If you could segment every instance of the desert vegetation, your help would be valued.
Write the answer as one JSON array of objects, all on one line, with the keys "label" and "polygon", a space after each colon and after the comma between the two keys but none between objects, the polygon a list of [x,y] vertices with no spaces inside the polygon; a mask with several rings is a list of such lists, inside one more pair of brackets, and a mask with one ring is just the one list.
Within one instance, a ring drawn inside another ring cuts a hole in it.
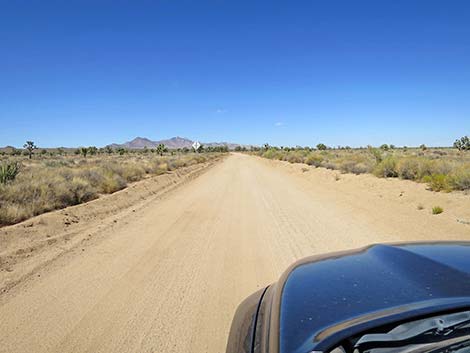
[{"label": "desert vegetation", "polygon": [[147,177],[162,174],[183,167],[205,162],[220,155],[219,150],[210,149],[204,153],[193,153],[188,150],[168,151],[164,146],[152,151],[147,150],[101,149],[94,147],[84,147],[74,150],[67,150],[62,148],[37,151],[36,147],[32,141],[28,141],[22,150],[17,149],[3,150],[0,156],[0,226],[13,224],[42,213],[93,200],[101,194],[109,194],[125,188],[129,183],[137,181]]},{"label": "desert vegetation", "polygon": [[304,163],[314,167],[322,167],[346,173],[360,174],[370,173],[383,178],[398,178],[420,182],[427,183],[431,190],[436,191],[470,190],[470,141],[466,136],[455,141],[454,148],[432,148],[422,145],[414,148],[402,147],[398,148],[393,145],[384,144],[377,148],[370,146],[362,148],[356,148],[344,147],[330,148],[323,144],[318,144],[316,148],[306,147],[274,147],[266,144],[261,148],[252,149],[251,153],[267,158],[287,161],[291,163]]}]

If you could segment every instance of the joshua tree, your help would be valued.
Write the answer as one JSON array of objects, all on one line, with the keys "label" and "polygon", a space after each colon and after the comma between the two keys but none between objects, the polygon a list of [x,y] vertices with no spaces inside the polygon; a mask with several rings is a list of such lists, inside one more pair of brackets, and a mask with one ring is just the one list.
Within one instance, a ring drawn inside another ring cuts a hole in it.
[{"label": "joshua tree", "polygon": [[88,153],[91,155],[96,155],[98,151],[97,147],[93,146],[89,146],[91,147],[88,147]]},{"label": "joshua tree", "polygon": [[460,151],[466,151],[470,150],[470,138],[467,136],[465,136],[461,138],[456,140],[453,145],[455,147],[453,148],[457,148]]},{"label": "joshua tree", "polygon": [[161,156],[163,155],[163,153],[167,152],[167,149],[164,144],[159,144],[156,148],[157,153]]},{"label": "joshua tree", "polygon": [[22,146],[26,149],[30,159],[32,158],[33,152],[37,147],[34,143],[33,141],[26,141],[26,143]]},{"label": "joshua tree", "polygon": [[318,145],[316,146],[318,150],[323,151],[327,149],[327,146],[325,144],[321,143],[318,143],[320,144],[316,144]]},{"label": "joshua tree", "polygon": [[83,157],[86,158],[89,151],[90,150],[86,147],[81,147],[80,150],[80,155],[81,153]]},{"label": "joshua tree", "polygon": [[113,149],[109,146],[105,146],[105,147],[104,149],[107,154],[111,154],[113,153]]},{"label": "joshua tree", "polygon": [[420,149],[424,151],[427,150],[427,148],[425,144],[422,144],[418,147],[422,148]]}]

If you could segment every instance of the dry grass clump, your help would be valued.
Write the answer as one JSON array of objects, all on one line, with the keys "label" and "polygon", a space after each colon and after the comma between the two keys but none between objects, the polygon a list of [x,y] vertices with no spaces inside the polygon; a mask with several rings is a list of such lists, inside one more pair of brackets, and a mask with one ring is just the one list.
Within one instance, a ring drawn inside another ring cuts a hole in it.
[{"label": "dry grass clump", "polygon": [[[203,155],[185,154],[183,155],[161,157],[152,155],[97,156],[92,158],[84,158],[76,156],[61,156],[45,159],[37,159],[29,160],[19,156],[14,163],[18,164],[20,172],[6,182],[0,184],[0,226],[17,223],[24,220],[42,213],[93,200],[101,194],[109,194],[125,188],[128,183],[140,180],[149,175],[157,175],[186,166],[204,162],[218,154]],[[11,160],[0,161],[4,165],[11,164]]]}]

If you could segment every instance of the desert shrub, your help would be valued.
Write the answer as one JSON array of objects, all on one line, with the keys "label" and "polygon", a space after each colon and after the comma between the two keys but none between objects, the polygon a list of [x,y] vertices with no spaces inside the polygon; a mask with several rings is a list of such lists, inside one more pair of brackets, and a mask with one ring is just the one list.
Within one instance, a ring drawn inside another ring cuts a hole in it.
[{"label": "desert shrub", "polygon": [[282,153],[281,153],[275,149],[270,148],[261,155],[265,158],[272,159],[281,159]]},{"label": "desert shrub", "polygon": [[442,174],[431,174],[433,175],[428,175],[424,177],[423,176],[423,181],[427,183],[428,183],[429,187],[432,191],[439,191],[450,190],[449,180],[447,175]]},{"label": "desert shrub", "polygon": [[421,179],[427,177],[425,176],[430,176],[434,174],[438,174],[436,171],[436,165],[434,161],[427,159],[420,159],[419,170],[419,178]]},{"label": "desert shrub", "polygon": [[436,206],[432,208],[432,214],[436,215],[439,214],[443,213],[444,212],[443,208],[439,206]]},{"label": "desert shrub", "polygon": [[113,172],[108,170],[103,173],[102,178],[99,184],[97,185],[100,192],[106,194],[108,194],[113,193],[122,189],[126,187],[127,185],[126,181],[118,174],[114,173]]},{"label": "desert shrub", "polygon": [[337,165],[335,163],[328,161],[324,161],[321,166],[327,169],[331,170],[335,170],[339,169]]},{"label": "desert shrub", "polygon": [[82,178],[78,177],[74,177],[71,181],[69,185],[69,189],[72,194],[72,204],[78,204],[92,200],[98,196],[97,190],[86,180]]},{"label": "desert shrub", "polygon": [[17,223],[22,221],[33,216],[28,207],[25,208],[18,205],[17,204],[3,203],[0,209],[0,225],[8,225]]},{"label": "desert shrub", "polygon": [[435,160],[432,162],[432,166],[433,174],[444,174],[446,175],[451,173],[454,168],[455,170],[455,165],[451,164],[449,161],[441,160]]},{"label": "desert shrub", "polygon": [[452,169],[452,165],[445,161],[436,160],[432,160],[427,158],[419,158],[419,172],[418,179],[422,179],[427,176],[431,176],[434,174],[449,174]]},{"label": "desert shrub", "polygon": [[346,173],[359,174],[368,173],[373,170],[373,161],[365,155],[353,155],[349,156],[344,156],[339,162],[339,168],[342,173]]},{"label": "desert shrub", "polygon": [[129,163],[122,166],[122,170],[120,176],[125,180],[129,182],[134,182],[142,179],[146,173],[144,168],[141,166],[134,163]]},{"label": "desert shrub", "polygon": [[306,164],[317,167],[320,167],[323,160],[323,157],[320,155],[313,153],[311,153],[306,156],[305,161]]},{"label": "desert shrub", "polygon": [[400,159],[397,163],[397,172],[399,177],[403,179],[412,180],[418,180],[420,175],[420,164],[418,159],[413,157],[408,157],[410,158],[404,158]]},{"label": "desert shrub", "polygon": [[356,165],[356,162],[351,160],[352,161],[345,161],[341,162],[340,167],[341,172],[346,173],[353,173],[353,171]]},{"label": "desert shrub", "polygon": [[389,156],[384,159],[379,163],[377,165],[374,169],[373,171],[374,175],[378,176],[379,177],[397,177],[398,175],[396,158]]},{"label": "desert shrub", "polygon": [[383,158],[382,151],[376,148],[369,146],[368,148],[368,152],[372,155],[378,165],[381,161],[382,163]]},{"label": "desert shrub", "polygon": [[449,177],[449,183],[452,189],[457,190],[470,190],[470,165],[463,165],[452,172]]},{"label": "desert shrub", "polygon": [[169,171],[168,166],[169,165],[165,162],[159,162],[156,166],[154,173],[158,175],[163,174]]},{"label": "desert shrub", "polygon": [[286,160],[290,163],[302,163],[304,160],[304,156],[300,153],[296,151],[297,152],[292,152],[287,154],[287,156]]}]

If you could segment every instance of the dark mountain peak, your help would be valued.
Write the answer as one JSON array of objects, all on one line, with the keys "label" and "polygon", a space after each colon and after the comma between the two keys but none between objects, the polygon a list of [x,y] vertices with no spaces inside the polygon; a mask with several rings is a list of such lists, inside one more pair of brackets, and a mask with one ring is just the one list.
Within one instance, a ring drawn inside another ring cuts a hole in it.
[{"label": "dark mountain peak", "polygon": [[[160,144],[164,144],[167,148],[172,149],[185,148],[192,148],[193,140],[183,137],[177,136],[167,139],[155,141],[151,140],[147,138],[138,136],[132,140],[122,144],[118,144],[114,143],[109,145],[110,147],[115,148],[122,147],[130,149],[154,148]],[[201,142],[202,145],[215,147],[216,146],[222,146],[227,145],[230,149],[234,149],[238,144],[222,142],[211,142],[207,143]]]}]

